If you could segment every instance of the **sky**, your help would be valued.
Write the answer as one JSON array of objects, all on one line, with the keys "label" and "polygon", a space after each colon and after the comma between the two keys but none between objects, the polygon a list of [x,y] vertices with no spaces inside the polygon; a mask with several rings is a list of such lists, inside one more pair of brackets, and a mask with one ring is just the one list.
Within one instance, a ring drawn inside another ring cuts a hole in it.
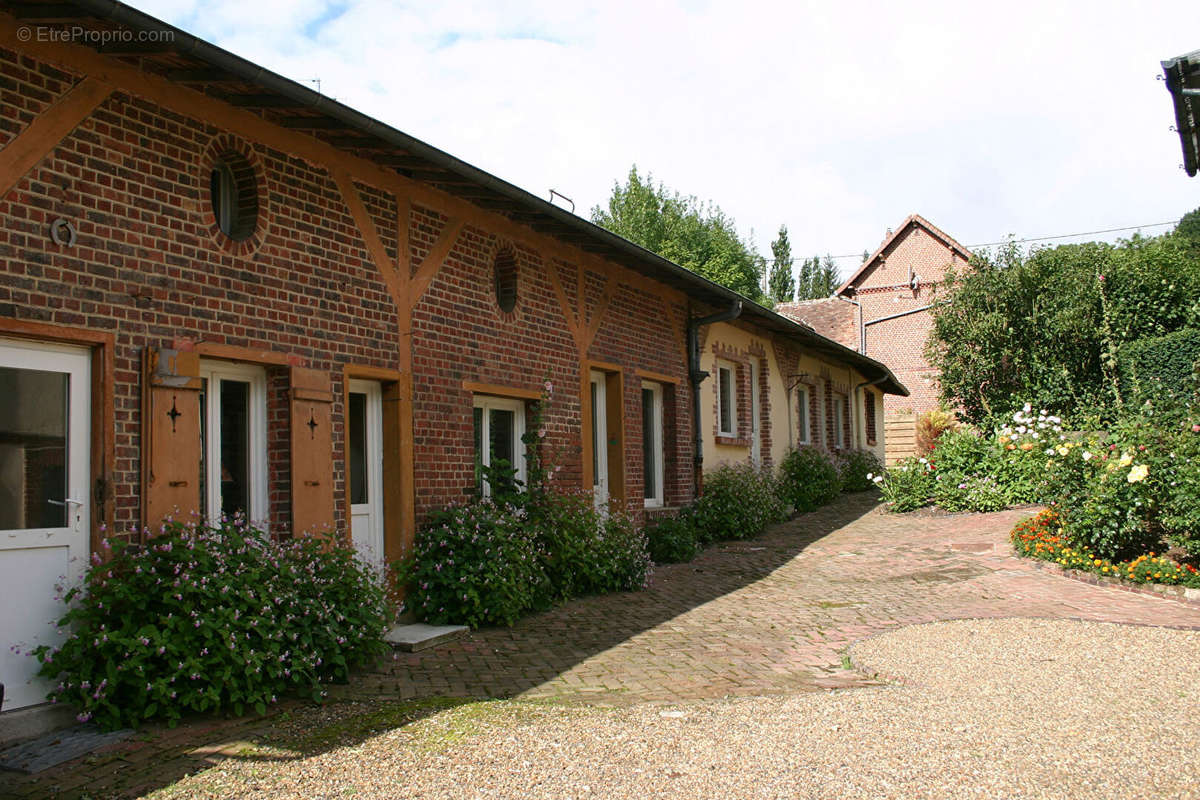
[{"label": "sky", "polygon": [[[845,275],[910,213],[918,213],[968,247],[1014,237],[1025,239],[1173,221],[1200,205],[1200,178],[1187,178],[1160,61],[1200,49],[1200,1],[971,3],[767,2],[494,0],[396,2],[357,0],[133,0],[133,6],[228,50],[320,91],[547,200],[551,188],[574,200],[576,213],[587,218],[634,165],[672,190],[716,203],[769,258],[769,243],[786,224],[795,256],[835,254]],[[1115,239],[1125,232],[1063,240]]]}]

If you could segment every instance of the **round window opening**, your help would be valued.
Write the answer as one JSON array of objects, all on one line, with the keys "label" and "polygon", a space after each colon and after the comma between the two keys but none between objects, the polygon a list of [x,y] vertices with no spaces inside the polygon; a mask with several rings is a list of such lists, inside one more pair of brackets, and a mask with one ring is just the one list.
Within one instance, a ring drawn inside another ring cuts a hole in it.
[{"label": "round window opening", "polygon": [[496,299],[501,310],[506,313],[514,310],[517,300],[517,265],[515,255],[511,248],[506,247],[497,252],[494,263],[494,275]]},{"label": "round window opening", "polygon": [[214,215],[220,231],[236,241],[241,241],[250,237],[255,231],[258,214],[258,197],[255,170],[247,158],[233,150],[221,154],[213,165],[210,174],[210,196]]}]

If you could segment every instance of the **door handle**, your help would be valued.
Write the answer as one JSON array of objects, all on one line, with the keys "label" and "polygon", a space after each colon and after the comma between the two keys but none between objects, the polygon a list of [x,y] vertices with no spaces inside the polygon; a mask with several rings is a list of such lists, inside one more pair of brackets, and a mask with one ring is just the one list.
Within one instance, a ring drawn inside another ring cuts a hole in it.
[{"label": "door handle", "polygon": [[79,506],[83,505],[83,501],[67,498],[61,501],[51,500],[46,501],[50,504],[58,506],[65,506],[69,504]]}]

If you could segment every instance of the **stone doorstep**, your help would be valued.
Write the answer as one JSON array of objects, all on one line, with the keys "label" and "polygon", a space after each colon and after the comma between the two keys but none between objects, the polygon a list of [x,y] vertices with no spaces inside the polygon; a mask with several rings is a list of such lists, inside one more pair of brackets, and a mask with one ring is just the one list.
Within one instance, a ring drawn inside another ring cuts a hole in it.
[{"label": "stone doorstep", "polygon": [[407,652],[413,652],[431,648],[459,638],[468,632],[468,627],[461,625],[444,625],[438,626],[417,623],[394,626],[383,638],[396,649]]},{"label": "stone doorstep", "polygon": [[129,729],[106,733],[91,725],[79,725],[70,729],[52,732],[7,748],[0,752],[0,770],[7,770],[27,774],[33,774],[85,755],[128,738],[135,732]]}]

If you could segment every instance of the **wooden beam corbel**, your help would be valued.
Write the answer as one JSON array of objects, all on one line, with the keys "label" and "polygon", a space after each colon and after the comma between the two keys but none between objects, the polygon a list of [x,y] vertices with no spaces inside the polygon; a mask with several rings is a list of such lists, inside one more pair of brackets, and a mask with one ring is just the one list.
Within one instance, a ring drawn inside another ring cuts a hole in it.
[{"label": "wooden beam corbel", "polygon": [[8,194],[26,174],[45,158],[112,93],[113,85],[89,76],[69,90],[0,150],[0,198]]}]

